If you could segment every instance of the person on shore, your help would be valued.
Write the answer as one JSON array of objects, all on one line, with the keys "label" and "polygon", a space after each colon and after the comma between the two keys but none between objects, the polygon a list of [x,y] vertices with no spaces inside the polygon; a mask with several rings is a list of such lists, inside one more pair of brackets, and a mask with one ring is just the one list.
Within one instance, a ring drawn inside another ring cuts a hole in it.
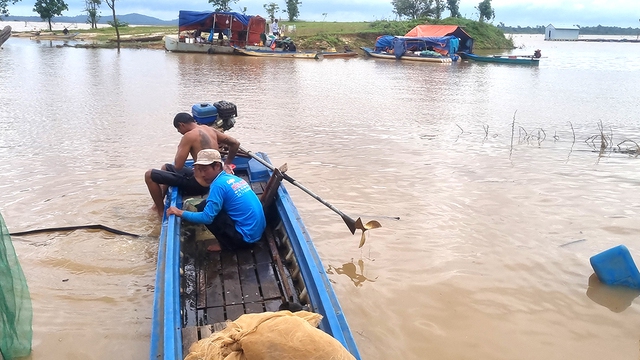
[{"label": "person on shore", "polygon": [[65,26],[63,30],[64,31],[62,31],[64,35],[66,35],[70,32],[69,31]]},{"label": "person on shore", "polygon": [[194,164],[194,171],[198,174],[198,178],[210,187],[209,196],[198,208],[199,212],[184,211],[174,207],[169,207],[166,212],[167,216],[174,215],[181,217],[186,221],[205,225],[218,241],[219,247],[209,247],[208,251],[231,250],[251,247],[255,242],[259,241],[266,226],[266,221],[262,205],[258,197],[245,180],[224,171],[224,164],[218,151],[214,149],[203,149],[197,155],[197,160]]},{"label": "person on shore", "polygon": [[280,35],[280,30],[278,24],[278,19],[274,19],[273,23],[271,25],[271,30],[273,35],[277,37],[281,36]]},{"label": "person on shore", "polygon": [[209,190],[208,186],[201,185],[195,177],[193,169],[184,166],[189,154],[196,162],[198,153],[204,149],[218,149],[221,143],[228,146],[228,154],[223,169],[229,172],[233,172],[229,166],[235,157],[240,144],[236,139],[206,125],[198,125],[189,113],[178,113],[175,117],[173,123],[178,132],[183,135],[178,147],[173,164],[164,164],[160,170],[156,169],[148,170],[145,174],[145,182],[154,203],[154,207],[161,219],[164,211],[164,199],[168,186],[175,186],[186,196],[205,195]]}]

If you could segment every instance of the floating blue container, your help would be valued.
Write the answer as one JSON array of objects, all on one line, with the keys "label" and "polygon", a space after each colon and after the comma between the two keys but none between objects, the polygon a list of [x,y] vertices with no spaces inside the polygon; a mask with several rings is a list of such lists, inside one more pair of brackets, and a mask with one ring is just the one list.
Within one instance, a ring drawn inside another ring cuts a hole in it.
[{"label": "floating blue container", "polygon": [[192,114],[197,123],[202,124],[209,125],[213,123],[217,120],[218,111],[216,107],[209,103],[200,103],[192,106]]},{"label": "floating blue container", "polygon": [[601,282],[610,285],[620,285],[640,289],[640,273],[637,268],[629,251],[624,245],[619,245],[591,257],[590,262],[594,271]]}]

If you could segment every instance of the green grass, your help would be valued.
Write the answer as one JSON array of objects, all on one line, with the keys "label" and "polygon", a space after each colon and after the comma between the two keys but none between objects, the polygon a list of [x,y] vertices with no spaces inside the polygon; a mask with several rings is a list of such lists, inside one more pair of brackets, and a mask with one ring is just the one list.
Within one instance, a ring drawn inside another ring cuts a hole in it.
[{"label": "green grass", "polygon": [[[126,27],[119,27],[119,32],[121,36],[126,36],[133,35],[142,37],[148,35],[161,33],[164,34],[177,34],[178,30],[176,26],[128,26]],[[115,39],[116,35],[115,27],[104,27],[98,29],[74,30],[74,32],[78,32],[82,34],[87,33],[96,34],[95,40],[104,41],[111,39]]]},{"label": "green grass", "polygon": [[[415,26],[421,24],[444,24],[461,26],[475,41],[474,49],[513,49],[513,41],[506,38],[503,32],[493,25],[463,18],[447,18],[439,21],[432,19],[422,19],[407,21],[342,22],[319,22],[301,21],[291,22],[283,21],[281,25],[296,25],[296,33],[287,33],[296,43],[300,49],[324,49],[332,47],[340,50],[345,45],[350,45],[353,49],[363,46],[372,46],[377,36],[382,35],[389,35],[400,36],[405,34]],[[119,28],[121,36],[133,35],[143,37],[147,35],[160,33],[167,34],[177,34],[177,26],[129,26]],[[97,33],[96,40],[103,41],[114,39],[116,35],[113,26],[99,29],[85,30],[77,30],[81,33]]]},{"label": "green grass", "polygon": [[371,31],[370,24],[369,22],[312,22],[302,21],[290,22],[284,21],[280,24],[287,25],[296,25],[296,36],[313,36],[321,33],[338,34],[353,34]]},{"label": "green grass", "polygon": [[345,22],[307,22],[303,21],[291,22],[281,22],[285,25],[296,25],[296,32],[285,34],[291,37],[304,48],[314,48],[313,44],[318,44],[320,49],[332,46],[337,48],[348,43],[353,47],[366,46],[371,46],[376,37],[380,35],[388,35],[401,36],[405,34],[417,25],[424,24],[432,24],[455,25],[461,26],[474,40],[474,49],[510,49],[514,47],[512,40],[505,37],[504,33],[494,25],[462,18],[447,18],[442,20],[428,19],[421,19],[406,21]]}]

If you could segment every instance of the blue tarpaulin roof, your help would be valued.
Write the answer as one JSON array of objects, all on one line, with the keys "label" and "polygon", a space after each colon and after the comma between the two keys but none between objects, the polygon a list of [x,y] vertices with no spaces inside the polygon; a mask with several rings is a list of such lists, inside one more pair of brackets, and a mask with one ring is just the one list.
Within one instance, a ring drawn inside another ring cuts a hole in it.
[{"label": "blue tarpaulin roof", "polygon": [[[179,13],[179,30],[181,31],[212,28],[213,26],[214,17],[218,18],[231,17],[243,24],[245,27],[248,26],[251,16],[246,15],[234,12],[211,12],[189,11],[181,10]],[[231,27],[229,26],[231,25],[223,27],[226,28]]]}]

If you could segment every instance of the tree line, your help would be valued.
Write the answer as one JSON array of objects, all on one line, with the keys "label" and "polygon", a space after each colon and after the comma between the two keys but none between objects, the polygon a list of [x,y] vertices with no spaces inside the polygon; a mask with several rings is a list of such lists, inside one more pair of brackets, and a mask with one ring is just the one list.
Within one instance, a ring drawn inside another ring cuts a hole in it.
[{"label": "tree line", "polygon": [[[36,0],[33,10],[45,21],[49,23],[49,30],[51,30],[51,20],[57,16],[61,16],[63,11],[68,11],[68,4],[63,0]],[[298,19],[300,14],[299,8],[302,2],[298,0],[285,0],[285,9],[281,10],[279,5],[275,2],[271,2],[263,5],[268,15],[272,22],[276,17],[276,13],[280,12],[287,15],[289,21],[294,21]],[[84,11],[87,15],[87,23],[90,24],[92,29],[97,28],[97,24],[100,17],[99,9],[102,4],[103,0],[85,0],[85,7]],[[215,11],[223,11],[227,12],[232,11],[231,4],[236,4],[240,0],[208,0],[213,6]],[[113,21],[108,23],[116,28],[127,26],[127,24],[122,22],[119,23],[115,15],[115,0],[104,0],[113,13]],[[0,0],[0,16],[9,16],[9,6],[22,1],[23,0]],[[244,14],[247,10],[246,6],[240,10]]]},{"label": "tree line", "polygon": [[[459,4],[460,0],[392,0],[393,12],[401,19],[407,19],[414,20],[424,18],[434,18],[438,20],[442,19],[444,11],[449,10],[451,18],[461,18],[462,16],[459,11]],[[491,5],[491,0],[482,0],[475,8],[478,12],[480,22],[493,20],[495,17],[495,12]]]},{"label": "tree line", "polygon": [[[640,28],[630,28],[632,27],[625,28],[614,26],[604,26],[600,25],[591,27],[587,26],[582,27],[578,25],[577,26],[581,35],[623,35],[638,36],[640,33]],[[519,26],[507,26],[501,22],[496,26],[505,33],[516,34],[545,34],[546,25],[530,26],[523,27]]]},{"label": "tree line", "polygon": [[[279,5],[275,2],[271,2],[263,5],[268,17],[272,21],[276,18],[276,14],[279,12],[287,14],[288,20],[292,22],[298,20],[300,13],[299,8],[302,2],[298,0],[285,0],[285,5],[286,9],[281,9]],[[232,11],[231,4],[236,4],[240,0],[208,0],[213,6],[215,11],[222,11],[227,12]],[[240,9],[243,14],[245,14],[248,8],[244,7]]]}]

